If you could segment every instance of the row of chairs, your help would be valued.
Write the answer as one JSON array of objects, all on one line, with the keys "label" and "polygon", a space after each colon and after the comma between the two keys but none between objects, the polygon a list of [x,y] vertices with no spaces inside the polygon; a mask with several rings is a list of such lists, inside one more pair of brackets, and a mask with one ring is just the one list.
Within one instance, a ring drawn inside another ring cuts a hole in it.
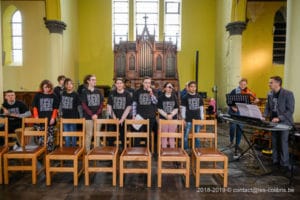
[{"label": "row of chairs", "polygon": [[[118,141],[113,146],[108,146],[105,141],[100,147],[96,143],[96,138],[100,136],[104,141],[108,138],[115,138],[116,142],[119,139],[118,120],[108,119],[102,119],[94,120],[94,127],[103,127],[94,129],[94,148],[86,153],[84,148],[85,140],[85,119],[61,119],[60,124],[60,146],[48,154],[46,150],[47,132],[47,119],[42,119],[24,118],[22,122],[22,127],[21,148],[9,151],[7,147],[7,138],[3,148],[1,148],[1,161],[4,160],[4,183],[9,184],[9,173],[12,171],[32,171],[32,183],[36,184],[38,174],[45,169],[46,173],[46,186],[51,185],[51,177],[54,173],[61,172],[69,172],[73,173],[73,180],[74,186],[78,186],[78,178],[83,172],[85,175],[85,185],[89,185],[91,173],[104,172],[108,172],[112,173],[112,185],[116,187],[117,177],[117,173],[119,170],[119,186],[123,187],[125,174],[147,174],[147,186],[151,188],[151,153],[149,149],[149,120],[125,120],[125,141],[133,141],[137,138],[142,138],[146,139],[146,146],[142,147],[136,147],[134,142],[124,145],[124,149],[119,156],[119,152]],[[217,125],[216,120],[193,120],[192,149],[191,164],[193,172],[196,178],[196,187],[200,187],[200,174],[220,174],[223,178],[223,186],[227,188],[228,160],[227,156],[218,151],[217,146]],[[157,170],[158,182],[158,187],[162,187],[162,174],[181,174],[185,176],[185,187],[189,188],[190,166],[190,157],[187,152],[183,149],[184,133],[184,122],[181,120],[159,120],[158,143],[158,166]],[[64,147],[63,137],[74,136],[79,138],[77,147]],[[165,137],[168,138],[176,138],[176,148],[161,148],[161,139]],[[64,131],[63,124],[81,124],[82,130],[71,132]],[[200,138],[208,140],[208,147],[195,148],[195,140]],[[137,124],[143,125],[147,127],[143,131],[133,132],[129,127]],[[162,132],[162,127],[166,125],[178,126],[175,132]],[[0,132],[0,136],[7,137],[7,119],[1,119],[0,123],[6,124],[4,131]],[[30,141],[39,139],[44,137],[42,145],[36,146],[30,144]],[[201,162],[213,162],[213,168],[203,168]],[[200,133],[194,133],[195,124],[201,126],[203,131]],[[35,124],[43,125],[46,129],[37,130],[32,127]],[[101,165],[102,161],[111,161],[112,166]],[[117,127],[111,130],[106,128],[111,125]],[[44,163],[38,168],[37,163]],[[221,166],[216,164],[218,162],[222,163]],[[17,160],[20,162],[12,162],[12,160]],[[177,165],[172,165],[175,161]],[[0,172],[2,176],[2,168]]]}]

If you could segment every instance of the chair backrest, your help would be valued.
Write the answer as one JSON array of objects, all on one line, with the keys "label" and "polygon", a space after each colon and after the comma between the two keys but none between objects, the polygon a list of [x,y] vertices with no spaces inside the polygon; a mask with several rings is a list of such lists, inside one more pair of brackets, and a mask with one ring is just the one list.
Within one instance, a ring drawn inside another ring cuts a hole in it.
[{"label": "chair backrest", "polygon": [[[97,137],[102,138],[104,138],[104,141],[106,141],[106,138],[115,138],[115,142],[117,149],[119,145],[119,124],[117,119],[96,119],[98,120],[94,120],[94,146],[96,146],[96,139]],[[104,142],[104,146],[106,146],[106,142]],[[114,127],[109,127],[112,126]]]},{"label": "chair backrest", "polygon": [[[149,121],[148,119],[140,120],[126,119],[125,122],[125,136],[124,138],[126,142],[128,140],[126,139],[139,138],[146,138],[147,147],[149,150]],[[132,126],[135,125],[142,125],[142,127],[137,131],[133,131],[134,128]],[[125,149],[127,148],[127,144],[125,141],[124,148]],[[146,131],[144,131],[143,126],[146,126]],[[129,129],[129,126],[131,126],[131,129]]]},{"label": "chair backrest", "polygon": [[3,126],[3,130],[1,131],[0,132],[0,137],[3,137],[4,139],[4,145],[2,146],[8,146],[8,118],[4,117],[6,118],[0,118],[0,124],[4,125]]},{"label": "chair backrest", "polygon": [[[79,143],[78,143],[80,147],[84,147],[85,143],[85,120],[84,118],[76,119],[69,119],[61,118],[60,121],[60,147],[63,147],[63,141],[64,137],[78,137],[79,139]],[[64,124],[68,124],[79,125],[81,126],[81,130],[71,131],[64,131]]]},{"label": "chair backrest", "polygon": [[[178,141],[181,143],[176,145],[183,149],[184,147],[184,124],[183,120],[169,120],[159,119],[158,139],[158,140],[158,152],[160,152],[161,146],[161,138],[175,138],[177,142]],[[162,130],[163,126],[167,126],[165,125],[172,125],[177,127],[175,130],[175,132],[163,132]]]},{"label": "chair backrest", "polygon": [[[195,148],[195,139],[199,138],[213,140],[213,147],[216,148],[217,148],[217,121],[215,120],[197,120],[193,119],[192,124],[192,134],[193,138],[192,143],[192,148]],[[198,133],[195,132],[196,126],[200,126],[200,132]],[[210,143],[210,144],[212,148],[212,143]]]},{"label": "chair backrest", "polygon": [[[22,121],[22,127],[21,142],[21,146],[24,147],[27,145],[27,141],[29,141],[29,138],[34,137],[44,137],[43,144],[42,146],[46,147],[47,141],[47,135],[48,123],[48,119],[46,118],[23,118]],[[38,126],[39,128],[35,127]]]}]

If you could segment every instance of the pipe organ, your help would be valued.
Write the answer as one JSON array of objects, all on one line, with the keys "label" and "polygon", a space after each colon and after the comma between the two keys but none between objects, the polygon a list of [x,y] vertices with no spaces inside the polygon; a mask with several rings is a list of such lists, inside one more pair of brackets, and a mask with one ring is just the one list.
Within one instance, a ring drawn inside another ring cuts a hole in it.
[{"label": "pipe organ", "polygon": [[120,41],[119,44],[114,44],[114,78],[120,77],[125,78],[131,80],[132,86],[134,88],[138,87],[141,84],[143,77],[148,76],[152,78],[155,82],[157,84],[162,88],[164,83],[168,81],[169,82],[173,83],[175,87],[179,88],[178,74],[177,67],[177,49],[176,45],[171,42],[163,41],[155,41],[155,35],[150,35],[146,23],[144,29],[141,35],[137,35],[136,41]]}]

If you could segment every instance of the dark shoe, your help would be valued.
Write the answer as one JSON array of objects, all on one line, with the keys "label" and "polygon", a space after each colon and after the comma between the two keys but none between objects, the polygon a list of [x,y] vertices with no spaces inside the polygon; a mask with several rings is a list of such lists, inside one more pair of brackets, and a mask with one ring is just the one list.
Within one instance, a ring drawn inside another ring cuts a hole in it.
[{"label": "dark shoe", "polygon": [[238,150],[236,151],[243,152],[244,151],[241,147],[237,145],[236,149]]},{"label": "dark shoe", "polygon": [[225,147],[232,148],[235,146],[233,142],[229,142],[231,143]]}]

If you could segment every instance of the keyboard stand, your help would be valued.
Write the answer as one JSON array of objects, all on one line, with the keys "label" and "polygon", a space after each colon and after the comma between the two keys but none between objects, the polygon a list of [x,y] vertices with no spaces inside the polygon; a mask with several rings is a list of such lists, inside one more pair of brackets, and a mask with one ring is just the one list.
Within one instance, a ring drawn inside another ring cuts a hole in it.
[{"label": "keyboard stand", "polygon": [[[260,167],[264,170],[265,174],[269,174],[270,173],[264,165],[260,158],[259,157],[255,149],[253,148],[255,144],[254,142],[252,143],[250,142],[245,133],[245,131],[241,130],[242,132],[242,134],[245,140],[248,145],[248,148],[242,152],[236,160],[238,161],[241,157],[245,155],[249,150],[252,150],[252,156],[253,154],[256,160],[257,160]],[[235,150],[237,153],[237,146]],[[239,126],[236,127],[240,128]]]}]

